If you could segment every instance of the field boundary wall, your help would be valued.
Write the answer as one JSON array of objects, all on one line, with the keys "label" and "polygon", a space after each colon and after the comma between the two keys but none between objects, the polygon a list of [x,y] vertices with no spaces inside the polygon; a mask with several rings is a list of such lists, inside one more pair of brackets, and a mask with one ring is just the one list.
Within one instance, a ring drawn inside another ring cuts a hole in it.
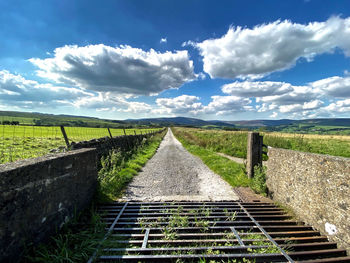
[{"label": "field boundary wall", "polygon": [[337,157],[333,156],[309,153],[269,147],[268,152],[269,159],[266,163],[267,169],[267,185],[270,197],[275,201],[292,209],[296,216],[305,223],[313,226],[332,241],[337,242],[339,246],[350,251],[350,158]]},{"label": "field boundary wall", "polygon": [[20,257],[25,245],[38,243],[45,240],[58,230],[76,214],[90,206],[91,202],[96,190],[97,182],[97,175],[101,157],[108,154],[112,149],[127,151],[138,145],[153,135],[165,131],[163,130],[141,135],[131,135],[108,138],[110,137],[81,142],[71,145],[71,150],[63,153],[57,153],[35,158],[26,159],[0,165],[0,262],[16,262]]},{"label": "field boundary wall", "polygon": [[35,244],[46,239],[49,235],[53,234],[59,229],[76,213],[87,207],[90,203],[95,192],[97,182],[96,153],[96,149],[81,149],[63,153],[53,154],[42,157],[28,159],[6,164],[0,165],[0,187],[1,191],[0,208],[0,262],[15,262],[20,256],[24,246],[30,243]]}]

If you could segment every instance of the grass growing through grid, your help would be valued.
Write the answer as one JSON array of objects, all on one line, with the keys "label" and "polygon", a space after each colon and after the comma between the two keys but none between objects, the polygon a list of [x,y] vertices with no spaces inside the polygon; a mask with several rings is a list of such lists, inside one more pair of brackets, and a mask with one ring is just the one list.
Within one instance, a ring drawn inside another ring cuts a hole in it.
[{"label": "grass growing through grid", "polygon": [[[50,242],[34,247],[29,244],[21,263],[38,262],[51,262],[55,263],[68,262],[74,263],[79,262],[86,262],[91,256],[100,243],[106,233],[105,230],[106,225],[102,221],[100,215],[97,214],[95,208],[93,207],[80,216],[76,216],[67,223],[59,233],[51,237]],[[105,201],[109,201],[119,196],[122,190],[128,182],[156,151],[165,133],[154,135],[139,147],[135,147],[133,151],[122,154],[118,154],[114,153],[101,161],[106,165],[99,171],[99,184],[98,193],[94,202]],[[122,245],[119,247],[126,247]]]},{"label": "grass growing through grid", "polygon": [[[350,157],[350,136],[321,135],[305,134],[272,133],[271,133],[261,133],[264,137],[264,144],[273,147],[315,153],[346,157]],[[189,128],[174,128],[173,131],[181,138],[185,139],[189,144],[196,145],[214,152],[221,152],[235,157],[246,158],[247,140],[247,132],[243,131],[230,131],[208,130]]]},{"label": "grass growing through grid", "polygon": [[[223,210],[224,216],[213,218],[213,210],[216,207],[210,207],[204,206],[191,209],[180,206],[161,209],[160,212],[163,216],[146,218],[141,215],[148,212],[149,208],[147,205],[142,205],[139,211],[140,215],[136,222],[136,226],[125,226],[128,227],[141,227],[143,234],[148,227],[154,233],[152,229],[160,230],[160,234],[157,239],[163,240],[163,243],[156,242],[151,244],[147,243],[147,248],[177,248],[170,251],[163,250],[153,251],[151,255],[191,255],[195,254],[216,255],[230,253],[219,248],[223,247],[233,247],[238,246],[237,236],[230,230],[220,230],[220,233],[216,232],[214,228],[218,221],[228,221],[232,222],[238,220],[238,213],[230,208]],[[245,244],[247,249],[246,253],[259,254],[263,254],[280,253],[279,249],[272,244],[261,232],[251,232],[251,229],[238,231],[238,234]],[[106,248],[100,252],[104,255],[140,255],[138,251],[124,251],[123,250],[115,251],[107,249],[113,247],[136,248],[140,249],[141,243],[128,243],[119,239],[122,235],[115,234],[108,244],[104,244]],[[210,239],[209,243],[194,242],[187,244],[180,245],[176,244],[172,245],[171,241],[184,239],[182,228],[195,227],[200,229],[196,238],[203,241]],[[247,259],[242,260],[207,260],[201,257],[201,259],[193,261],[187,259],[185,262],[255,262]],[[130,241],[143,240],[139,237],[130,237]],[[197,251],[189,248],[194,248],[207,247],[206,250],[201,249]],[[180,259],[173,262],[184,262]],[[218,236],[208,236],[214,233]],[[164,204],[165,208],[168,205]]]},{"label": "grass growing through grid", "polygon": [[[0,125],[0,164],[28,158],[41,156],[49,153],[51,149],[56,149],[60,147],[63,149],[66,145],[61,132],[60,127],[54,126],[49,127],[37,126],[5,125]],[[108,130],[104,128],[70,127],[66,127],[66,132],[70,142],[74,141],[76,142],[109,136]],[[139,134],[154,131],[159,129],[124,129],[127,135]],[[124,135],[123,129],[111,129],[112,136],[117,136]]]}]

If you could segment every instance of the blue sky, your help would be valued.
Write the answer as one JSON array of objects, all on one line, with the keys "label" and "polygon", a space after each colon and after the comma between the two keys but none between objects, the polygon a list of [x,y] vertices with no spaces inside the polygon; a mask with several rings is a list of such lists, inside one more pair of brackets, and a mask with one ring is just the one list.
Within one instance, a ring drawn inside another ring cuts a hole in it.
[{"label": "blue sky", "polygon": [[119,119],[170,116],[185,116],[206,119],[218,119],[225,120],[340,117],[350,117],[350,1],[303,0],[207,1],[134,0],[66,1],[17,1],[0,1],[0,110],[33,111],[38,112],[92,116],[111,119]]}]

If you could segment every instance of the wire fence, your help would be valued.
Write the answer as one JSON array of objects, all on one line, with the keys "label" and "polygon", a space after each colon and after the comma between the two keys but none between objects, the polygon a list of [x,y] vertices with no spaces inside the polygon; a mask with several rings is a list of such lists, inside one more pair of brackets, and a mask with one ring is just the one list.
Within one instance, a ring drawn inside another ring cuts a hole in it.
[{"label": "wire fence", "polygon": [[[57,126],[33,126],[11,125],[0,125],[0,164],[28,158],[42,156],[49,153],[60,152],[65,151],[67,145],[64,138],[61,127]],[[64,127],[64,131],[67,135],[68,143],[84,141],[106,137],[113,137],[125,135],[133,135],[149,133],[160,129],[116,129],[100,128],[78,127]]]}]

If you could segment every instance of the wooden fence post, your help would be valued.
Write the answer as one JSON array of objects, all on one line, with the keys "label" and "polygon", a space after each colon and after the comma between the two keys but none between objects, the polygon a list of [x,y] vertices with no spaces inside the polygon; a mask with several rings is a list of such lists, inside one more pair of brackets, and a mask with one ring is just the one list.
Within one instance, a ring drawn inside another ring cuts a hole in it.
[{"label": "wooden fence post", "polygon": [[107,128],[111,139],[113,138],[112,134],[111,133],[110,128]]},{"label": "wooden fence post", "polygon": [[62,134],[64,138],[65,142],[67,146],[68,149],[70,146],[68,138],[64,128],[64,126],[60,126]]},{"label": "wooden fence post", "polygon": [[262,166],[262,154],[263,140],[263,136],[260,136],[259,133],[253,132],[249,132],[248,134],[247,149],[247,162],[246,166],[248,178],[252,178],[254,175],[254,167],[258,165],[258,166]]},{"label": "wooden fence post", "polygon": [[125,129],[123,129],[124,133],[125,137],[126,136],[126,132]]}]

